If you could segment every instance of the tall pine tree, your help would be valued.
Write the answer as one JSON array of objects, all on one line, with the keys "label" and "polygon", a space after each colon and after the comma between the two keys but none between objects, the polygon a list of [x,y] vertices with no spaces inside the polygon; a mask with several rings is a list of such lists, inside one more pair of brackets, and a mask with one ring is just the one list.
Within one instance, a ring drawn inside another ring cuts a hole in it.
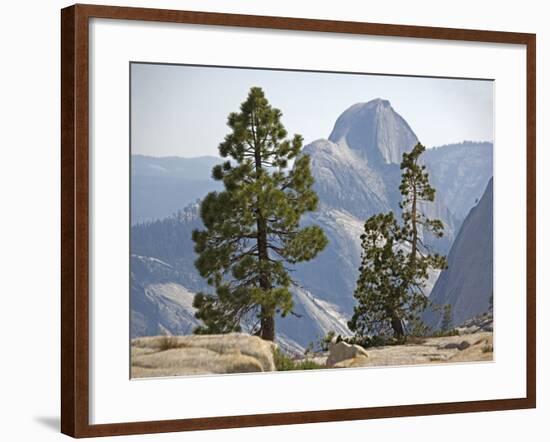
[{"label": "tall pine tree", "polygon": [[322,230],[317,226],[300,227],[300,219],[305,212],[317,210],[318,198],[312,188],[313,182],[308,155],[299,155],[302,147],[302,136],[296,135],[290,140],[281,122],[282,112],[270,105],[261,88],[253,87],[238,113],[230,113],[227,123],[231,130],[219,147],[220,156],[231,159],[213,168],[213,178],[223,182],[225,191],[208,193],[201,206],[201,217],[206,229],[192,233],[198,258],[195,264],[200,273],[215,289],[215,295],[198,293],[194,300],[197,318],[202,320],[204,325],[196,329],[195,333],[223,333],[239,330],[243,320],[251,319],[256,322],[250,327],[265,340],[275,340],[275,318],[277,314],[284,316],[292,311],[293,305],[290,289],[291,282],[288,265],[313,259],[328,243]]},{"label": "tall pine tree", "polygon": [[434,268],[444,268],[445,260],[436,253],[432,253],[428,246],[424,243],[422,238],[428,235],[432,235],[440,239],[443,235],[444,227],[441,220],[428,218],[423,211],[427,203],[434,203],[436,190],[429,184],[429,176],[425,165],[421,164],[419,160],[425,148],[421,143],[417,143],[411,152],[403,154],[401,165],[402,175],[399,189],[402,196],[401,207],[404,232],[404,239],[410,246],[410,256],[411,265],[415,265],[415,261],[422,261],[416,266],[421,266],[425,264]]},{"label": "tall pine tree", "polygon": [[359,335],[387,333],[390,329],[394,336],[400,337],[405,334],[405,323],[418,323],[421,313],[428,305],[429,301],[424,289],[429,276],[429,269],[443,269],[447,265],[444,257],[432,252],[422,239],[427,235],[433,235],[439,239],[443,234],[443,224],[440,220],[428,218],[423,209],[435,200],[435,189],[429,184],[429,177],[425,167],[418,160],[426,148],[419,143],[408,153],[404,153],[401,165],[402,175],[399,189],[403,198],[400,204],[402,221],[400,226],[392,213],[375,215],[366,221],[362,238],[362,258],[357,285],[354,295],[358,302],[348,326]]}]

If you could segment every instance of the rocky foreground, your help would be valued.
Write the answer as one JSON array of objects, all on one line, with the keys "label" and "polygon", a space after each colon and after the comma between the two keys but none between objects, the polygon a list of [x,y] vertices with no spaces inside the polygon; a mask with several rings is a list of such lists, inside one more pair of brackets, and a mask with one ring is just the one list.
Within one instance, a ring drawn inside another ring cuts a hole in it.
[{"label": "rocky foreground", "polygon": [[490,331],[466,335],[443,337],[421,338],[414,338],[415,342],[402,345],[393,345],[370,348],[366,350],[356,345],[351,345],[341,342],[332,346],[330,351],[316,355],[312,358],[316,363],[335,368],[389,366],[411,365],[441,363],[489,361],[493,360],[493,335]]},{"label": "rocky foreground", "polygon": [[200,335],[143,337],[132,340],[131,353],[131,374],[133,378],[210,374],[242,373],[272,371],[276,370],[273,354],[277,344],[242,333],[233,333],[224,335]]},{"label": "rocky foreground", "polygon": [[[131,373],[133,378],[260,372],[277,371],[274,356],[276,344],[242,333],[233,333],[225,335],[160,336],[137,338],[132,341],[131,356]],[[341,342],[333,344],[328,352],[314,353],[303,357],[293,358],[296,363],[310,362],[319,368],[335,368],[389,366],[486,361],[493,361],[493,332],[479,332],[466,335],[415,339],[413,343],[370,348],[366,350],[361,347]]]}]

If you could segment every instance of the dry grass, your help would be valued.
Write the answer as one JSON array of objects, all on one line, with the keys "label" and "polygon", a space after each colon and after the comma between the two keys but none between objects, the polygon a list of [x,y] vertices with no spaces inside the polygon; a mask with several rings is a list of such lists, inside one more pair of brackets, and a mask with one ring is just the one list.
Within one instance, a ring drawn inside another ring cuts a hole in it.
[{"label": "dry grass", "polygon": [[169,335],[163,335],[159,340],[159,344],[160,351],[164,351],[181,347],[181,345],[178,341],[177,337]]}]

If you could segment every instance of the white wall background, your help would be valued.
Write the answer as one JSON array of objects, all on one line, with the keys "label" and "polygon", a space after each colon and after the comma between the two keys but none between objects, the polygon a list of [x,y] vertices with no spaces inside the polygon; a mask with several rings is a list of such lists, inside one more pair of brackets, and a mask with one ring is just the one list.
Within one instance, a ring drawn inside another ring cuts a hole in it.
[{"label": "white wall background", "polygon": [[[2,63],[0,70],[0,208],[0,334],[2,341],[0,352],[0,434],[4,440],[57,440],[65,437],[58,433],[59,419],[59,162],[59,64],[59,9],[71,3],[56,0],[28,0],[3,4],[0,20],[0,51]],[[550,117],[550,90],[545,79],[550,77],[550,33],[545,2],[526,0],[521,2],[465,0],[450,3],[438,1],[409,0],[366,2],[347,0],[332,1],[280,0],[275,1],[217,0],[195,0],[123,1],[107,0],[93,3],[318,18],[528,32],[537,32],[538,43],[538,241],[538,352],[538,409],[534,410],[307,425],[230,430],[131,437],[136,441],[144,440],[229,441],[330,440],[345,439],[431,441],[497,440],[501,441],[544,440],[550,413],[550,385],[546,375],[550,369],[550,322],[543,322],[550,305],[545,295],[550,289],[550,274],[545,269],[550,247],[550,236],[544,226],[550,225],[550,201],[543,196],[550,183],[550,175],[544,168],[550,166],[550,152],[542,147],[549,143],[550,129],[544,124]]]}]

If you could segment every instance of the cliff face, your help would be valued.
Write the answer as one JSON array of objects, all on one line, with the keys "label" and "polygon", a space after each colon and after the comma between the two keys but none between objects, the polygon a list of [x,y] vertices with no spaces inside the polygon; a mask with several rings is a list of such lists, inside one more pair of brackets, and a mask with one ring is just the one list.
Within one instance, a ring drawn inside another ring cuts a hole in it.
[{"label": "cliff face", "polygon": [[[493,290],[493,182],[491,178],[482,197],[478,204],[470,210],[453,244],[448,257],[448,269],[441,272],[440,276],[433,289],[430,299],[437,305],[442,305],[450,304],[452,308],[453,324],[458,325],[468,319],[485,312],[489,309]],[[441,314],[432,310],[425,313],[425,321],[434,328],[438,328],[441,323]]]}]

